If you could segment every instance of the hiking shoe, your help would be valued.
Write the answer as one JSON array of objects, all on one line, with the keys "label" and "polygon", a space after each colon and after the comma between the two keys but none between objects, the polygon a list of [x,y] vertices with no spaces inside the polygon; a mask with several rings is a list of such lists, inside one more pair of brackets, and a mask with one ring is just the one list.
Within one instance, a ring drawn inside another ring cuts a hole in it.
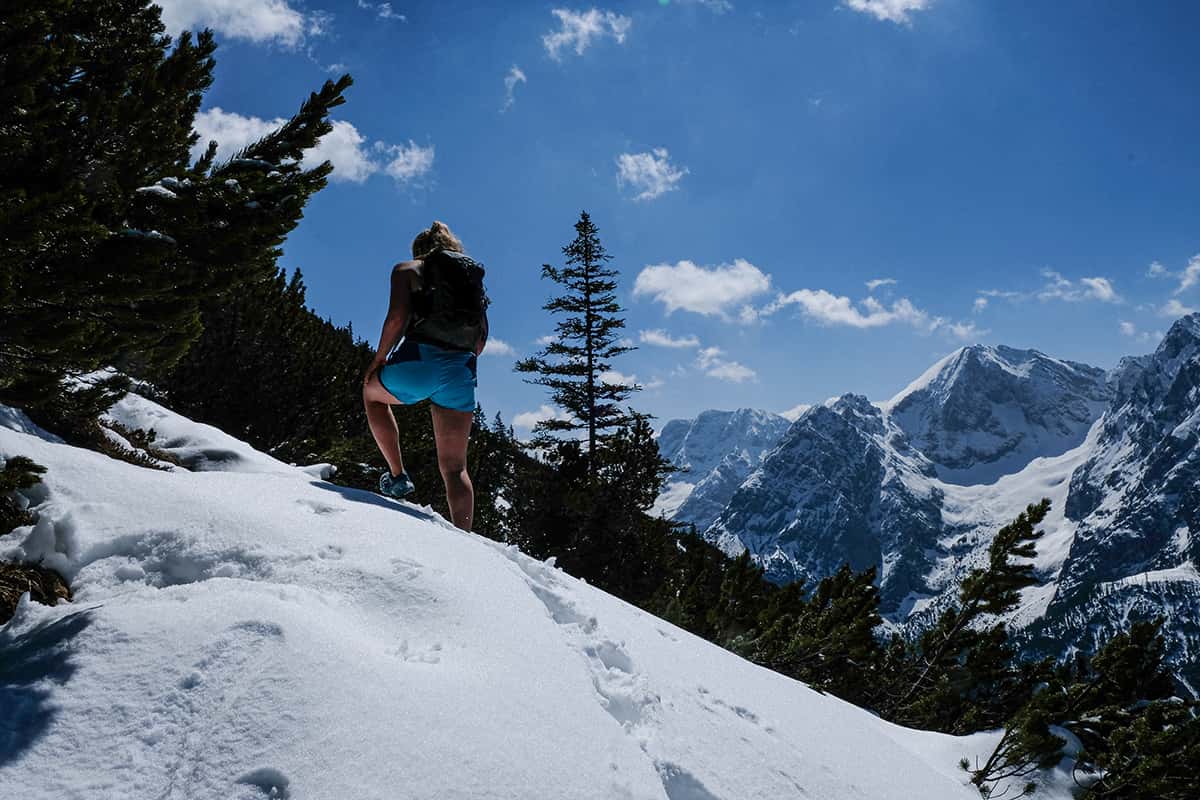
[{"label": "hiking shoe", "polygon": [[386,469],[381,473],[379,481],[379,494],[397,499],[401,499],[414,491],[415,487],[407,474],[403,472],[395,477]]}]

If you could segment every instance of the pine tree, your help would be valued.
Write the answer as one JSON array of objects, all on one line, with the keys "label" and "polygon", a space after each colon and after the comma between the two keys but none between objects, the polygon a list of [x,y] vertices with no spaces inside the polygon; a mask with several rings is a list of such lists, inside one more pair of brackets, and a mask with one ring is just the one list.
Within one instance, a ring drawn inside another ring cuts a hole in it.
[{"label": "pine tree", "polygon": [[598,466],[596,455],[608,432],[633,422],[633,415],[619,407],[619,403],[641,387],[605,379],[605,374],[611,370],[610,360],[635,348],[620,343],[619,336],[625,325],[615,294],[617,271],[607,266],[611,258],[600,241],[597,228],[585,210],[575,225],[576,238],[563,248],[565,267],[557,268],[548,264],[543,265],[542,275],[563,287],[563,294],[549,300],[542,308],[563,317],[556,322],[556,337],[537,354],[517,362],[516,371],[537,375],[526,382],[549,388],[554,403],[564,410],[570,418],[543,420],[534,427],[535,444],[550,446],[556,441],[554,434],[582,430],[587,432],[588,478],[594,480]]},{"label": "pine tree", "polygon": [[[1023,674],[1012,666],[1013,654],[1003,623],[981,629],[980,624],[987,615],[998,616],[1016,607],[1021,589],[1038,583],[1031,560],[1042,532],[1036,529],[1051,508],[1048,499],[1029,507],[1012,522],[999,530],[990,546],[988,566],[972,570],[960,585],[959,605],[946,609],[933,627],[921,636],[894,699],[884,707],[888,717],[908,725],[963,733],[970,732],[978,719],[1004,719],[1023,702],[1029,688]],[[995,699],[1003,700],[1001,706],[988,706]],[[994,685],[984,685],[984,677]]]},{"label": "pine tree", "polygon": [[5,5],[0,18],[0,226],[5,232],[0,251],[0,390],[10,402],[37,402],[68,372],[81,372],[108,365],[135,372],[173,363],[200,334],[200,305],[239,285],[271,278],[283,238],[298,222],[307,198],[323,186],[331,166],[302,169],[299,158],[331,129],[327,117],[351,82],[348,75],[313,94],[293,119],[228,162],[214,166],[214,146],[194,165],[190,165],[194,117],[213,76],[215,44],[211,33],[182,34],[174,44],[163,32],[159,8],[144,0],[53,1]]},{"label": "pine tree", "polygon": [[[972,782],[987,794],[1002,782],[1031,778],[1038,770],[1052,767],[1069,755],[1074,761],[1073,773],[1085,799],[1116,798],[1123,800],[1180,800],[1200,796],[1200,725],[1195,704],[1174,697],[1173,681],[1164,663],[1165,649],[1160,620],[1136,622],[1107,642],[1090,660],[1082,657],[1074,669],[1060,669],[1009,721],[1001,738],[987,760],[970,770]],[[1083,747],[1072,755],[1067,752],[1064,730],[1077,739]]]}]

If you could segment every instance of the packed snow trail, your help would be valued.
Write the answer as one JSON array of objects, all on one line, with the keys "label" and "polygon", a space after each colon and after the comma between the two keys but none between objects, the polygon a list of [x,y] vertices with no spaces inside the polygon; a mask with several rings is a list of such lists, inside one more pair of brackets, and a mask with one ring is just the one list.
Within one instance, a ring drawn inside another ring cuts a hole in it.
[{"label": "packed snow trail", "polygon": [[134,427],[155,427],[166,447],[208,471],[150,471],[54,441],[12,409],[0,414],[0,457],[27,455],[48,468],[44,484],[27,493],[40,520],[0,539],[0,557],[42,561],[64,573],[75,589],[75,602],[51,608],[25,602],[0,637],[0,797],[38,798],[513,798],[649,798],[675,800],[766,798],[974,798],[956,761],[985,754],[993,737],[957,738],[903,729],[750,663],[501,544],[458,531],[431,511],[327,483],[132,394],[111,413]]}]

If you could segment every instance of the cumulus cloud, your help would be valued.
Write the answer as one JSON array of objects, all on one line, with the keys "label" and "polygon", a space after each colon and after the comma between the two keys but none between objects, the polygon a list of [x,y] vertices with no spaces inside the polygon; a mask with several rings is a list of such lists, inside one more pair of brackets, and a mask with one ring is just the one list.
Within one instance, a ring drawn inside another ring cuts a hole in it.
[{"label": "cumulus cloud", "polygon": [[1132,338],[1142,343],[1155,342],[1161,340],[1163,335],[1162,331],[1139,331],[1135,324],[1127,321],[1119,321],[1119,331],[1124,336]]},{"label": "cumulus cloud", "polygon": [[931,318],[927,313],[917,308],[906,298],[900,298],[887,307],[871,296],[856,305],[849,297],[836,295],[824,289],[801,289],[781,296],[762,310],[764,314],[770,314],[788,306],[797,306],[803,315],[820,323],[830,325],[840,325],[859,328],[872,328],[903,322],[919,327],[927,327]]},{"label": "cumulus cloud", "polygon": [[505,99],[501,110],[505,111],[512,107],[515,101],[515,89],[518,83],[526,83],[527,79],[525,74],[518,66],[513,65],[507,74],[504,79],[505,93]]},{"label": "cumulus cloud", "polygon": [[1115,290],[1110,279],[1102,277],[1085,277],[1076,282],[1069,280],[1054,270],[1043,270],[1042,275],[1048,281],[1036,295],[1041,301],[1054,300],[1061,300],[1069,302],[1078,302],[1088,300],[1095,300],[1111,303],[1120,303],[1124,300]]},{"label": "cumulus cloud", "polygon": [[307,167],[329,160],[335,167],[331,179],[361,183],[377,170],[377,166],[369,157],[364,147],[365,140],[352,123],[336,119],[332,124],[333,130],[321,139],[316,147],[306,152],[304,162]]},{"label": "cumulus cloud", "polygon": [[1183,304],[1178,299],[1173,297],[1168,300],[1159,310],[1159,316],[1174,318],[1187,315],[1195,312],[1197,309]]},{"label": "cumulus cloud", "polygon": [[630,153],[619,154],[616,160],[618,166],[617,181],[620,189],[628,185],[637,193],[635,199],[640,201],[653,199],[677,188],[679,183],[688,172],[686,168],[678,168],[670,162],[668,149],[664,148],[656,148],[652,152]]},{"label": "cumulus cloud", "polygon": [[540,421],[555,419],[570,421],[574,418],[561,409],[543,403],[537,410],[519,413],[513,418],[512,423],[515,428],[525,430],[531,430]]},{"label": "cumulus cloud", "polygon": [[387,159],[382,168],[384,172],[390,176],[398,183],[404,184],[415,182],[428,175],[432,170],[435,153],[434,145],[423,147],[410,140],[407,144],[395,145],[388,145],[381,142],[376,142],[376,149]]},{"label": "cumulus cloud", "polygon": [[979,296],[975,298],[972,309],[974,313],[979,313],[985,310],[989,303],[989,299],[984,296]]},{"label": "cumulus cloud", "polygon": [[1168,273],[1164,265],[1157,261],[1153,261],[1149,266],[1146,274],[1150,277],[1160,277]]},{"label": "cumulus cloud", "polygon": [[868,292],[874,292],[878,287],[889,285],[897,285],[897,280],[893,278],[878,278],[867,281],[865,285],[867,286]]},{"label": "cumulus cloud", "polygon": [[504,357],[513,358],[517,356],[515,348],[510,344],[496,337],[489,337],[482,355],[487,356]]},{"label": "cumulus cloud", "polygon": [[599,39],[610,36],[619,43],[623,43],[632,23],[631,18],[606,10],[602,11],[595,8],[586,11],[580,12],[564,9],[552,9],[552,13],[559,21],[560,28],[544,35],[541,40],[547,52],[554,60],[561,60],[564,50],[573,50],[576,55],[582,55],[589,46]]},{"label": "cumulus cloud", "polygon": [[[331,131],[319,141],[316,147],[306,151],[301,165],[310,168],[329,160],[335,168],[330,178],[335,181],[361,183],[378,171],[385,171],[399,182],[405,182],[429,171],[433,162],[433,147],[421,148],[410,141],[409,146],[391,145],[376,141],[373,154],[367,146],[366,139],[351,122],[334,119]],[[193,127],[200,136],[190,155],[198,159],[212,139],[218,142],[217,160],[228,159],[247,146],[282,126],[287,121],[282,118],[268,120],[253,116],[245,116],[216,107],[197,113]],[[380,163],[375,154],[383,154],[391,160]]]},{"label": "cumulus cloud", "polygon": [[608,370],[600,374],[599,377],[602,382],[627,387],[633,387],[637,386],[637,379],[635,375],[627,375],[615,370]]},{"label": "cumulus cloud", "polygon": [[924,333],[940,332],[956,339],[969,340],[986,334],[972,322],[956,322],[941,316],[932,315],[918,307],[907,298],[900,298],[886,305],[871,295],[856,303],[846,296],[837,295],[824,289],[800,289],[787,294],[782,294],[758,312],[763,316],[768,316],[790,306],[796,307],[803,316],[823,325],[870,329],[896,324],[908,325]]},{"label": "cumulus cloud", "polygon": [[727,319],[738,318],[745,323],[752,320],[754,313],[744,314],[746,302],[766,291],[770,288],[770,277],[745,259],[736,259],[733,263],[704,268],[688,260],[679,261],[674,265],[662,264],[645,267],[635,279],[634,297],[647,296],[664,304],[668,313],[680,310]]},{"label": "cumulus cloud", "polygon": [[297,48],[310,35],[320,35],[329,24],[329,15],[321,13],[306,14],[292,7],[287,0],[155,0],[162,9],[162,17],[167,33],[173,36],[184,30],[208,28],[226,36],[260,43],[269,42]]},{"label": "cumulus cloud", "polygon": [[653,329],[639,331],[639,338],[642,343],[659,347],[678,349],[696,348],[700,345],[699,339],[693,335],[674,337],[664,329]]},{"label": "cumulus cloud", "polygon": [[900,24],[907,24],[911,23],[910,13],[927,9],[933,0],[844,0],[846,6],[856,11],[869,14],[882,21],[888,21]]},{"label": "cumulus cloud", "polygon": [[726,359],[722,350],[717,347],[705,347],[698,352],[696,364],[706,375],[731,383],[740,383],[757,378],[756,371],[736,361]]}]

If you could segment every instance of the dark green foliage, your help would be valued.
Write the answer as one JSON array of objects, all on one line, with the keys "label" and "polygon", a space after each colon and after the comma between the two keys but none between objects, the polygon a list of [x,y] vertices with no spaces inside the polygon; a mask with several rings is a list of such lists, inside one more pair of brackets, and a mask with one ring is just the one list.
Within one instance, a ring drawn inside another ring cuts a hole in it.
[{"label": "dark green foliage", "polygon": [[873,631],[882,622],[878,612],[879,596],[873,568],[857,574],[844,564],[835,574],[822,580],[809,598],[804,599],[798,586],[784,587],[762,616],[763,631],[750,650],[756,661],[847,700],[869,706],[881,678],[882,649]]},{"label": "dark green foliage", "polygon": [[550,389],[553,402],[568,413],[570,419],[552,419],[539,422],[534,429],[535,443],[545,448],[555,443],[555,434],[577,431],[587,431],[588,476],[594,478],[597,465],[592,463],[591,454],[597,454],[609,431],[629,425],[635,419],[631,413],[620,408],[619,403],[640,387],[605,381],[603,375],[610,370],[610,360],[635,348],[619,344],[619,336],[625,324],[615,293],[617,271],[606,266],[610,258],[599,239],[598,230],[585,211],[575,225],[576,238],[564,248],[565,266],[561,268],[543,264],[542,275],[561,285],[565,293],[548,301],[542,308],[560,316],[555,324],[556,338],[538,354],[517,362],[516,371],[537,375],[527,381]]},{"label": "dark green foliage", "polygon": [[907,725],[964,734],[1001,723],[1027,699],[1031,683],[1029,668],[1017,666],[1004,624],[983,625],[985,616],[1003,614],[1015,608],[1022,588],[1037,584],[1030,561],[1042,532],[1035,530],[1050,509],[1048,499],[1028,508],[997,533],[989,549],[989,565],[971,571],[960,586],[960,605],[946,609],[935,623],[914,645],[905,669],[901,670],[890,696],[882,702],[884,716]]},{"label": "dark green foliage", "polygon": [[45,467],[37,464],[27,457],[21,456],[14,456],[7,459],[0,473],[0,536],[7,534],[17,527],[34,523],[35,517],[15,495],[18,491],[29,489],[41,482],[41,475],[46,472]]},{"label": "dark green foliage", "polygon": [[270,279],[281,241],[298,222],[307,198],[326,183],[328,163],[306,171],[299,164],[300,155],[330,129],[327,113],[341,102],[350,77],[325,83],[280,130],[251,145],[230,162],[213,166],[213,148],[195,165],[189,165],[193,118],[212,79],[214,43],[211,33],[183,34],[174,45],[164,36],[158,8],[143,0],[54,1],[5,5],[0,30],[0,228],[6,232],[0,250],[0,387],[6,400],[27,406],[57,392],[60,376],[110,365],[136,372],[173,363],[200,333],[200,304],[245,283]]},{"label": "dark green foliage", "polygon": [[[1115,636],[1089,661],[1083,657],[1072,669],[1060,669],[1007,723],[1003,737],[987,761],[972,770],[972,781],[986,793],[1003,780],[1031,776],[1039,769],[1055,765],[1065,756],[1073,759],[1076,781],[1085,789],[1082,798],[1121,798],[1127,800],[1181,800],[1200,796],[1200,720],[1196,719],[1195,706],[1174,697],[1173,681],[1163,664],[1165,649],[1160,620],[1135,622],[1128,631]],[[1083,748],[1073,754],[1065,750],[1066,740],[1058,731],[1068,731]]]}]

